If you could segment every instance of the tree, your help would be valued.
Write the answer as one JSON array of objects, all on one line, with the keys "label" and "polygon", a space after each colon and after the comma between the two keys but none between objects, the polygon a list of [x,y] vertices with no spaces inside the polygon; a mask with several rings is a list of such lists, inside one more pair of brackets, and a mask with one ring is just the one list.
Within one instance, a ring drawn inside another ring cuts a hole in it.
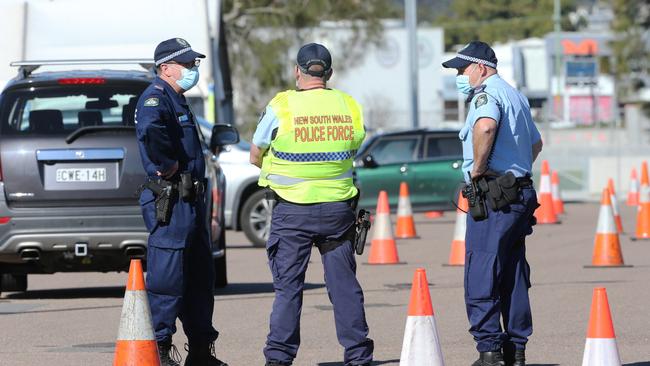
[{"label": "tree", "polygon": [[294,81],[290,72],[295,55],[290,55],[289,51],[293,46],[311,41],[314,29],[326,21],[332,21],[334,25],[342,25],[350,29],[350,36],[341,41],[346,59],[335,59],[333,63],[337,72],[346,66],[345,60],[349,61],[362,56],[364,50],[368,45],[380,42],[382,31],[381,19],[393,16],[397,12],[391,0],[225,0],[223,4],[223,18],[229,43],[235,92],[235,103],[238,114],[240,129],[247,136],[255,127],[258,116],[272,96],[278,91],[292,87]]},{"label": "tree", "polygon": [[[636,93],[642,87],[650,88],[650,5],[649,1],[614,0],[613,7],[615,16],[613,21],[612,28],[617,34],[616,39],[611,45],[617,62],[614,70],[619,82],[619,98],[628,99]],[[646,103],[645,110],[650,111],[650,103]]]},{"label": "tree", "polygon": [[[458,0],[453,2],[451,11],[452,15],[439,17],[434,24],[445,28],[445,48],[450,49],[453,45],[465,44],[472,40],[481,40],[488,43],[521,39],[532,37],[541,37],[554,30],[553,16],[554,0]],[[562,20],[562,27],[564,31],[574,30],[574,26],[566,15],[575,9],[575,0],[562,0],[561,4]]]}]

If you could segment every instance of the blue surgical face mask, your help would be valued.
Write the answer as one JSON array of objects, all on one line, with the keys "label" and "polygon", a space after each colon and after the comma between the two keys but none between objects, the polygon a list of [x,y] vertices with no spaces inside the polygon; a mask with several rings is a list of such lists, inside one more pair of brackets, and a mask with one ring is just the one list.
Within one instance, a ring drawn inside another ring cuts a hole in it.
[{"label": "blue surgical face mask", "polygon": [[[456,84],[458,91],[468,96],[473,88],[470,83],[470,80],[469,75],[457,75],[456,78]],[[473,68],[472,73],[474,70]]]},{"label": "blue surgical face mask", "polygon": [[182,70],[182,78],[176,81],[177,85],[181,87],[185,91],[189,90],[197,84],[199,80],[199,73],[198,68],[199,67],[195,66],[190,69],[184,68]]}]

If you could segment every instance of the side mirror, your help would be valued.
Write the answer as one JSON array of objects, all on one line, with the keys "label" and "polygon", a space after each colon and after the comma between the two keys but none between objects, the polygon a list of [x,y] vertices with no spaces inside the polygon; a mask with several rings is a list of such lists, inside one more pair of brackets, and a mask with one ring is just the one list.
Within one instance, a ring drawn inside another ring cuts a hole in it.
[{"label": "side mirror", "polygon": [[362,160],[361,160],[364,167],[371,168],[375,168],[379,166],[372,155],[371,154],[367,154],[369,155],[364,156]]},{"label": "side mirror", "polygon": [[210,150],[216,153],[225,145],[230,145],[235,144],[239,142],[239,134],[236,128],[228,124],[217,124],[213,126],[210,141]]}]

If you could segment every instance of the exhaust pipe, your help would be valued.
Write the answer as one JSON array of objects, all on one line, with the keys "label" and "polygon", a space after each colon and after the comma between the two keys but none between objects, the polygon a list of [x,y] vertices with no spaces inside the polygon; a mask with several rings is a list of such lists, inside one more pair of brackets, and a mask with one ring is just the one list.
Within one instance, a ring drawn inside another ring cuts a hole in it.
[{"label": "exhaust pipe", "polygon": [[144,258],[146,254],[146,250],[143,246],[137,245],[130,245],[132,246],[127,246],[124,250],[126,256],[130,259],[140,259]]},{"label": "exhaust pipe", "polygon": [[20,256],[22,260],[27,262],[30,261],[39,261],[40,259],[40,250],[36,248],[25,248],[20,251]]}]

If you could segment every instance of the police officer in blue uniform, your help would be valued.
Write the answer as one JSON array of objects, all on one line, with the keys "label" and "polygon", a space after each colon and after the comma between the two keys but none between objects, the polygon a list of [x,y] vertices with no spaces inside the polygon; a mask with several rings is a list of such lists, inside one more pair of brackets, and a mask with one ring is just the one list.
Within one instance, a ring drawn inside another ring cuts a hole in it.
[{"label": "police officer in blue uniform", "polygon": [[156,47],[154,57],[157,76],[150,86],[142,93],[136,107],[136,127],[138,143],[143,165],[147,176],[139,199],[145,223],[150,234],[148,242],[146,286],[162,365],[180,365],[180,355],[172,343],[172,337],[176,330],[176,319],[180,318],[188,340],[186,366],[227,365],[215,357],[214,345],[219,333],[212,327],[214,270],[205,216],[206,208],[203,191],[205,187],[205,163],[194,117],[183,94],[197,84],[199,59],[206,56],[194,51],[185,39],[173,38],[162,42]]},{"label": "police officer in blue uniform", "polygon": [[463,172],[468,186],[465,191],[471,206],[467,221],[466,237],[465,300],[471,333],[477,343],[479,358],[472,366],[525,365],[525,350],[528,338],[532,333],[532,319],[528,293],[530,285],[530,269],[525,256],[525,237],[531,234],[534,223],[534,211],[538,206],[531,178],[532,164],[542,149],[541,136],[532,118],[527,98],[501,78],[497,72],[497,58],[491,46],[479,41],[472,41],[453,58],[443,63],[444,67],[457,69],[456,85],[459,91],[468,96],[469,108],[466,122],[459,134],[463,147]]},{"label": "police officer in blue uniform", "polygon": [[[374,347],[365,317],[363,292],[355,274],[356,264],[350,234],[354,230],[355,214],[352,206],[358,192],[352,181],[352,160],[365,135],[360,107],[349,95],[325,86],[333,72],[330,52],[322,45],[310,42],[299,50],[294,71],[298,90],[281,92],[270,102],[257,127],[251,149],[251,163],[262,168],[259,185],[270,187],[275,193],[277,204],[273,209],[270,235],[267,244],[267,252],[275,290],[275,299],[270,319],[270,330],[264,350],[267,366],[290,366],[297,354],[300,342],[300,318],[305,274],[314,244],[320,250],[328,294],[333,306],[336,331],[339,342],[344,348],[344,365],[370,365]],[[317,131],[308,136],[306,131]]]}]

